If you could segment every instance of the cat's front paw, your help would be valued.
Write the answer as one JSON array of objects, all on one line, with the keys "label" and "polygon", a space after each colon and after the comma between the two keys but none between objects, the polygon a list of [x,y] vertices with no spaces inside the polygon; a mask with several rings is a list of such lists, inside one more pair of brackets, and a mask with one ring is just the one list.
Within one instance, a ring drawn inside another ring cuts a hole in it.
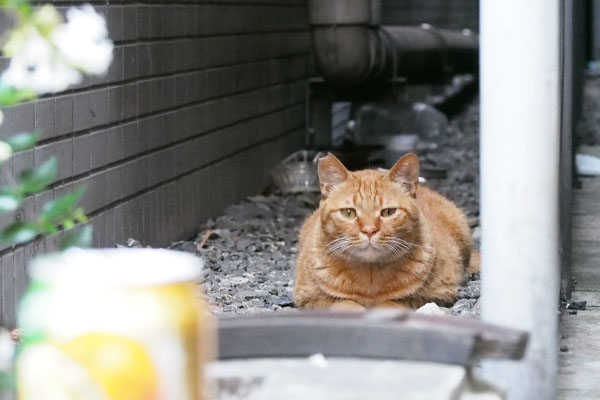
[{"label": "cat's front paw", "polygon": [[339,311],[362,311],[366,310],[366,308],[360,304],[352,300],[342,300],[334,303],[330,306],[331,311],[332,310]]},{"label": "cat's front paw", "polygon": [[376,305],[374,308],[392,308],[409,309],[412,307],[406,302],[399,300],[388,300]]}]

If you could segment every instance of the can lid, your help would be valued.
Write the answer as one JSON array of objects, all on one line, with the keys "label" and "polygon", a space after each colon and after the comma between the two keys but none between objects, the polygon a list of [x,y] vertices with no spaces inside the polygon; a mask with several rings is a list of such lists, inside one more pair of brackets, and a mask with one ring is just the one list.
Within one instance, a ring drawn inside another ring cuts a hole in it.
[{"label": "can lid", "polygon": [[63,252],[35,258],[30,265],[29,274],[34,281],[51,284],[66,285],[113,286],[145,286],[198,280],[204,263],[201,258],[190,254],[177,251],[158,249],[70,249]]}]

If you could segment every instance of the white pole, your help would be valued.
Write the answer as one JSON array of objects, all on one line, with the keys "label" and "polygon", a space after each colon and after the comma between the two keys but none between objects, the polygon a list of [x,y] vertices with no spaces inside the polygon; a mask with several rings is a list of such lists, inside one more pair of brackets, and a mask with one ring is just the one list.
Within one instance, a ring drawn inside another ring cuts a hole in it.
[{"label": "white pole", "polygon": [[555,398],[555,384],[558,365],[557,351],[559,284],[558,228],[559,108],[559,0],[480,0],[481,36],[481,206],[482,228],[482,314],[485,321],[530,331],[530,340],[526,358],[519,362],[485,362],[483,374],[505,387],[509,400],[549,400]]}]

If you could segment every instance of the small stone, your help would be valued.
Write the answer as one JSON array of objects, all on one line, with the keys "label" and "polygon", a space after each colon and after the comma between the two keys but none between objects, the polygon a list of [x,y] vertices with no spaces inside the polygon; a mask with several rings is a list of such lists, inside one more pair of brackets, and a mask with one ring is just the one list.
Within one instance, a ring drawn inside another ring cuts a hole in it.
[{"label": "small stone", "polygon": [[238,296],[244,299],[254,299],[256,298],[265,297],[268,293],[262,290],[242,290],[237,293]]},{"label": "small stone", "polygon": [[587,301],[572,301],[571,303],[567,304],[567,309],[574,310],[586,310]]},{"label": "small stone", "polygon": [[275,304],[281,307],[292,307],[295,305],[294,304],[290,296],[286,294],[282,294],[275,302]]},{"label": "small stone", "polygon": [[233,278],[228,278],[227,281],[224,278],[221,282],[225,287],[225,285],[230,286],[238,286],[243,285],[249,282],[249,278],[237,277],[231,277]]},{"label": "small stone", "polygon": [[563,352],[568,352],[569,350],[569,348],[565,345],[561,345],[560,347],[560,351]]},{"label": "small stone", "polygon": [[126,243],[128,248],[139,248],[143,247],[141,243],[138,241],[132,238],[128,238]]},{"label": "small stone", "polygon": [[172,250],[186,252],[194,254],[197,252],[197,247],[195,243],[194,242],[186,241],[182,241],[171,244],[168,248]]},{"label": "small stone", "polygon": [[480,226],[476,226],[476,227],[472,229],[472,239],[475,240],[480,240],[481,236],[481,230]]},{"label": "small stone", "polygon": [[245,250],[254,244],[254,242],[250,240],[246,239],[243,239],[236,242],[236,250],[243,251]]}]

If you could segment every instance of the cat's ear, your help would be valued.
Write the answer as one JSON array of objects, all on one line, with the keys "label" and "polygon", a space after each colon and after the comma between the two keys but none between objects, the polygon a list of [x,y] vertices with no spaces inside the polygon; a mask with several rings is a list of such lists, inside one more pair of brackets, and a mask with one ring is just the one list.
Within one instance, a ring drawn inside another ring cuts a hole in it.
[{"label": "cat's ear", "polygon": [[405,187],[410,195],[414,197],[418,183],[419,175],[419,162],[417,156],[413,153],[409,153],[405,155],[388,171],[387,176],[394,182],[400,184]]},{"label": "cat's ear", "polygon": [[344,166],[339,159],[332,154],[330,152],[327,156],[323,157],[318,160],[318,173],[321,193],[325,199],[329,192],[337,185],[349,179],[350,173]]}]

